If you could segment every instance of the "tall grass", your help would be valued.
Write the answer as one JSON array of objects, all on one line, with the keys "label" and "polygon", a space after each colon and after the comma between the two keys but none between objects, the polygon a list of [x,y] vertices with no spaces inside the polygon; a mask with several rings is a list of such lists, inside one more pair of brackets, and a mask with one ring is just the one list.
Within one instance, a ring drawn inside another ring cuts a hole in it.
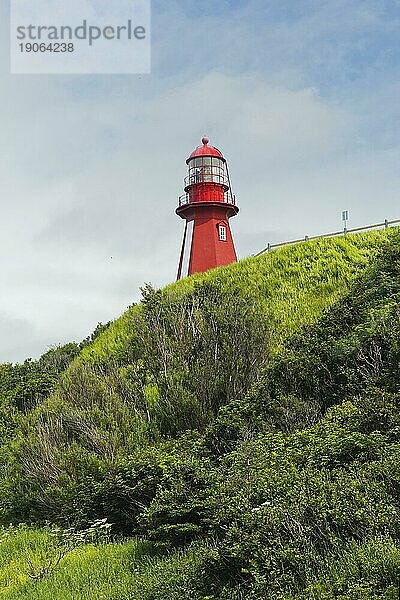
[{"label": "tall grass", "polygon": [[28,559],[38,566],[55,551],[52,539],[47,531],[21,526],[17,528],[5,530],[0,535],[0,598],[7,600],[151,600],[155,598],[166,600],[177,600],[193,598],[191,591],[184,589],[188,580],[197,569],[203,554],[200,548],[193,548],[186,551],[178,551],[164,557],[152,557],[152,547],[148,543],[134,540],[118,543],[94,545],[90,544],[74,550],[64,558],[56,569],[49,575],[38,581],[30,580]]},{"label": "tall grass", "polygon": [[[197,274],[165,287],[164,293],[178,298],[192,290],[195,283],[215,283],[228,294],[238,294],[258,300],[265,310],[266,316],[275,323],[275,339],[278,344],[303,324],[316,321],[323,311],[328,308],[345,293],[354,277],[365,267],[381,246],[398,228],[384,231],[374,231],[331,239],[320,239],[282,248],[258,257],[251,257],[229,266],[215,269],[203,274]],[[130,308],[90,345],[83,350],[78,362],[101,363],[106,362],[123,353],[134,334],[135,315],[141,310],[139,305]]]},{"label": "tall grass", "polygon": [[340,558],[326,559],[326,564],[321,569],[323,576],[315,577],[315,574],[310,574],[311,583],[298,595],[294,596],[289,600],[329,600],[334,597],[343,600],[398,600],[400,591],[400,548],[391,537],[378,537],[364,542],[350,542]]},{"label": "tall grass", "polygon": [[21,527],[16,530],[7,530],[2,534],[0,544],[0,597],[5,599],[20,600],[56,599],[61,600],[93,599],[100,600],[124,598],[128,597],[132,579],[131,570],[134,564],[140,560],[148,545],[135,541],[131,541],[121,544],[112,544],[95,546],[89,545],[74,550],[64,558],[51,575],[39,581],[32,581],[29,576],[29,559],[36,567],[46,561],[51,554],[56,552],[52,538],[46,530],[37,530]]}]

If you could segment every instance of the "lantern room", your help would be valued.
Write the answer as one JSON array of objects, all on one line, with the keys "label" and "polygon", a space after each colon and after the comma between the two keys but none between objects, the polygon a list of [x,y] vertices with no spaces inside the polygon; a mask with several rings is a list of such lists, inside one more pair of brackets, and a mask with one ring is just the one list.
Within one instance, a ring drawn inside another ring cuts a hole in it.
[{"label": "lantern room", "polygon": [[205,137],[201,140],[203,145],[195,149],[187,160],[188,172],[184,182],[185,190],[185,195],[181,196],[179,200],[179,205],[195,202],[224,202],[235,204],[235,199],[230,189],[229,174],[226,161],[222,154],[217,148],[209,145],[209,139]]}]

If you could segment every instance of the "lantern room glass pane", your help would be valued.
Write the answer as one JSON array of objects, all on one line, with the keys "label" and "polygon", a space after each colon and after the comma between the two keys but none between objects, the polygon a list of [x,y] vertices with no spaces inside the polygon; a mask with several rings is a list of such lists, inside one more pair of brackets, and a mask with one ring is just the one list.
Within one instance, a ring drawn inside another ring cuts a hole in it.
[{"label": "lantern room glass pane", "polygon": [[202,179],[202,172],[203,170],[201,164],[201,160],[200,158],[200,163],[197,163],[198,159],[194,159],[190,164],[189,162],[189,182],[192,183],[197,183],[201,181]]},{"label": "lantern room glass pane", "polygon": [[213,177],[215,182],[218,183],[224,183],[224,166],[223,162],[219,159],[213,158]]},{"label": "lantern room glass pane", "polygon": [[217,183],[222,183],[223,181],[222,173],[220,169],[217,167],[213,167],[213,181]]},{"label": "lantern room glass pane", "polygon": [[203,181],[203,168],[201,167],[196,167],[194,171],[194,179],[196,183]]},{"label": "lantern room glass pane", "polygon": [[204,177],[204,181],[211,181],[213,180],[212,175],[212,171],[211,166],[205,166],[203,167]]}]

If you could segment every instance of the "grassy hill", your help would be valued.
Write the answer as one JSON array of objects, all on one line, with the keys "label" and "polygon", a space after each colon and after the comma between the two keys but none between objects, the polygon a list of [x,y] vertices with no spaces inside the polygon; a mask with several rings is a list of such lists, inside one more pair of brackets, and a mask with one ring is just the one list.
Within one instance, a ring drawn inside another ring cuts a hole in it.
[{"label": "grassy hill", "polygon": [[[302,243],[184,280],[157,291],[146,285],[141,302],[83,344],[56,349],[35,363],[0,366],[1,421],[0,476],[0,597],[7,599],[89,598],[159,600],[180,599],[235,600],[241,599],[397,599],[400,573],[399,519],[400,345],[400,232],[391,230]],[[95,519],[106,519],[112,530],[93,527]]]}]

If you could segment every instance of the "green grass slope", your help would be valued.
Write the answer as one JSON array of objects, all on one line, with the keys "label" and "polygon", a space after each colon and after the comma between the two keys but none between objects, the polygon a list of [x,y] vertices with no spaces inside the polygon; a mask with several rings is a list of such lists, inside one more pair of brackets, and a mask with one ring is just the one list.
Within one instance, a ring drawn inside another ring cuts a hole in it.
[{"label": "green grass slope", "polygon": [[[0,538],[0,598],[89,598],[161,600],[234,600],[245,599],[298,600],[391,600],[398,597],[400,572],[400,477],[398,468],[400,453],[400,233],[393,230],[304,243],[178,282],[158,292],[146,287],[143,300],[94,339],[67,368],[50,397],[24,404],[19,393],[17,407],[8,393],[5,411],[13,410],[13,426],[8,429],[0,449],[0,513],[3,523],[32,522],[37,528],[6,528]],[[79,530],[100,517],[113,524],[114,543],[85,544],[68,554],[52,572],[37,581],[29,580],[29,559],[39,565],[55,552],[48,529],[36,529],[46,521]]]},{"label": "green grass slope", "polygon": [[[367,264],[387,238],[388,232],[382,231],[374,231],[356,235],[331,239],[322,239],[286,247],[257,257],[252,257],[235,264],[182,280],[165,288],[164,294],[179,298],[191,292],[195,285],[212,284],[218,287],[222,293],[232,296],[237,294],[255,299],[262,305],[267,317],[271,317],[277,325],[274,335],[277,342],[290,334],[303,324],[315,321],[324,309],[333,304],[348,288],[352,280]],[[123,353],[134,332],[132,326],[138,307],[132,307],[116,321],[91,345],[85,348],[81,354],[81,360],[95,363],[108,360]]]}]

